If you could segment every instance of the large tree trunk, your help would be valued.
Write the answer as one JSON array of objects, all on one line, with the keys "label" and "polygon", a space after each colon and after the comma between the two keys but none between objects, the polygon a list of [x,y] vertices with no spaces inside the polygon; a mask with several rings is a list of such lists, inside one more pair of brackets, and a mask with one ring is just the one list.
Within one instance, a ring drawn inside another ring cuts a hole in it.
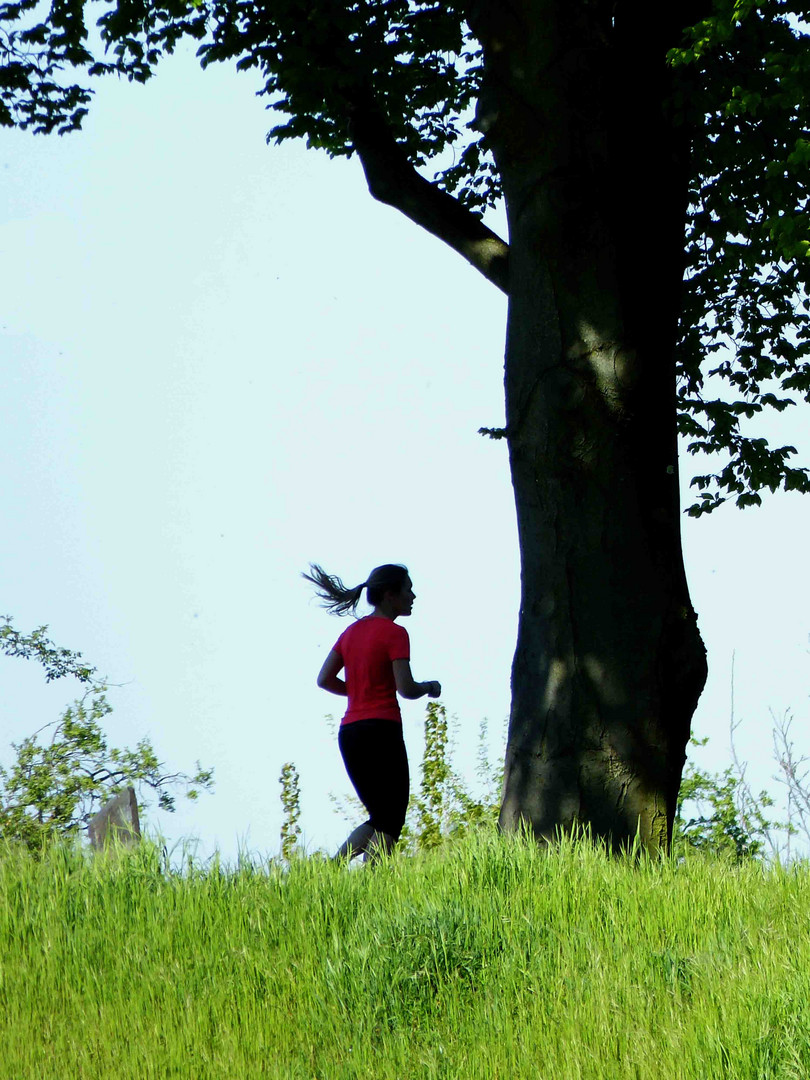
[{"label": "large tree trunk", "polygon": [[507,432],[520,540],[522,589],[501,821],[506,830],[525,822],[544,839],[584,823],[616,849],[638,837],[651,851],[668,847],[691,719],[706,678],[705,654],[688,594],[681,549],[675,411],[674,353],[680,298],[688,169],[688,133],[673,127],[661,106],[669,90],[665,54],[695,13],[654,14],[655,5],[578,3],[567,0],[512,0],[480,4],[473,20],[485,49],[485,84],[479,112],[503,180],[510,232],[509,301],[505,375]]}]

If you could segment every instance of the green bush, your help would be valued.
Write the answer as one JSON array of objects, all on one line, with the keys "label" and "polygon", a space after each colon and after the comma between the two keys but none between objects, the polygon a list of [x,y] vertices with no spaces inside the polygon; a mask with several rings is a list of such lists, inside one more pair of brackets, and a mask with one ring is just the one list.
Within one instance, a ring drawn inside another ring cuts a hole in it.
[{"label": "green bush", "polygon": [[13,628],[11,617],[0,618],[0,651],[8,656],[36,660],[43,668],[48,682],[70,676],[86,688],[83,695],[70,704],[59,718],[12,747],[16,756],[9,769],[0,766],[0,840],[19,842],[34,852],[55,839],[64,840],[77,836],[101,805],[120,790],[133,785],[141,794],[141,807],[146,806],[142,794],[145,789],[155,793],[161,809],[174,811],[176,790],[183,787],[186,798],[197,799],[199,792],[213,787],[213,769],[203,769],[198,761],[194,775],[167,772],[148,739],[139,740],[134,749],[110,747],[101,724],[112,709],[107,699],[108,686],[95,678],[95,669],[84,664],[80,653],[55,646],[47,637],[45,625],[26,635]]}]

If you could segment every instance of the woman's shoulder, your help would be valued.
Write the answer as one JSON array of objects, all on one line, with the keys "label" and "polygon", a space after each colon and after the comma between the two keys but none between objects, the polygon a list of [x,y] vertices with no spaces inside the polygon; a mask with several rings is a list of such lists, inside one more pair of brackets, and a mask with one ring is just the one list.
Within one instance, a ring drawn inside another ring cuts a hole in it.
[{"label": "woman's shoulder", "polygon": [[389,620],[384,620],[388,623],[387,636],[395,640],[408,640],[408,633],[404,626]]},{"label": "woman's shoulder", "polygon": [[406,629],[399,624],[387,618],[372,616],[367,616],[357,620],[349,630],[363,626],[367,633],[375,636],[398,639],[409,638]]}]

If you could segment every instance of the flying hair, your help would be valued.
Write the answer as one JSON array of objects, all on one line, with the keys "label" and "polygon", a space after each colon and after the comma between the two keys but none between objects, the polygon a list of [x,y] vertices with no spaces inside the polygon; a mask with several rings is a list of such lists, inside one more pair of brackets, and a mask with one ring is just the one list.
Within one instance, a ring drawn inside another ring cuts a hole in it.
[{"label": "flying hair", "polygon": [[374,607],[381,602],[386,592],[400,592],[408,576],[407,567],[397,564],[385,564],[374,569],[366,581],[352,588],[345,586],[341,578],[328,574],[319,564],[310,564],[310,573],[303,572],[301,577],[315,585],[316,592],[325,608],[335,615],[356,614],[356,610],[362,596],[363,588],[367,589],[367,601]]}]

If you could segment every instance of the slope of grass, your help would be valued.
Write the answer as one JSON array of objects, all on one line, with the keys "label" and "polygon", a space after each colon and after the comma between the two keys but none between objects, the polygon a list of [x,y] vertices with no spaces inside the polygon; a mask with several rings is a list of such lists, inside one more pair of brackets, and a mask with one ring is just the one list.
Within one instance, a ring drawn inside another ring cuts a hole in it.
[{"label": "slope of grass", "polygon": [[248,1078],[261,1076],[315,1080],[404,1080],[411,1077],[560,1080],[622,1078],[796,1078],[810,1076],[810,869],[732,865],[695,857],[681,864],[610,859],[587,844],[569,842],[547,852],[524,840],[481,833],[436,854],[351,870],[316,859],[299,859],[289,867],[189,868],[183,875],[163,872],[158,853],[146,845],[136,854],[94,859],[57,847],[40,862],[9,850],[0,859],[0,1077],[10,1080],[84,1078]]}]

